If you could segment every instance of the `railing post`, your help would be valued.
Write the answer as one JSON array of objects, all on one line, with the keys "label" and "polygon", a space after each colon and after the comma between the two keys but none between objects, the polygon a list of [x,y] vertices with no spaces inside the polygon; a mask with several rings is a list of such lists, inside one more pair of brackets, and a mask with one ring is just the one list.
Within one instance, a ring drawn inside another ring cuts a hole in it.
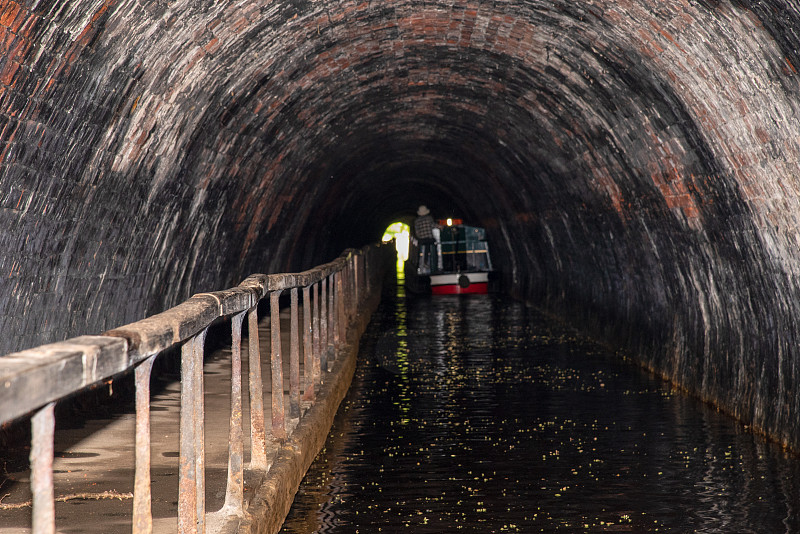
[{"label": "railing post", "polygon": [[363,277],[362,275],[364,294],[364,298],[367,298],[370,293],[371,286],[370,282],[369,267],[369,252],[362,253],[362,269]]},{"label": "railing post", "polygon": [[150,382],[152,367],[156,356],[151,356],[139,364],[135,370],[135,398],[136,412],[135,435],[135,472],[133,514],[133,534],[150,534],[152,530],[151,464],[150,401]]},{"label": "railing post", "polygon": [[205,413],[204,406],[204,383],[203,379],[204,353],[204,346],[207,330],[203,330],[202,337],[196,336],[197,340],[195,351],[194,379],[197,393],[197,398],[196,402],[199,407],[195,412],[195,417],[194,421],[196,434],[195,445],[197,496],[197,534],[205,534],[205,452],[204,417]]},{"label": "railing post", "polygon": [[241,349],[242,339],[242,324],[246,312],[241,312],[231,318],[232,331],[231,358],[231,390],[228,450],[228,465],[227,482],[224,508],[231,514],[241,516],[243,512],[244,491],[243,482],[243,464],[244,448],[243,444],[242,383],[242,353]]},{"label": "railing post", "polygon": [[270,295],[271,339],[271,352],[272,396],[272,434],[275,439],[282,441],[286,440],[284,397],[283,373],[280,320],[279,299],[281,291],[272,291]]},{"label": "railing post", "polygon": [[32,418],[32,436],[30,457],[31,471],[32,507],[33,508],[32,531],[36,534],[55,534],[55,526],[53,468],[54,448],[54,430],[55,426],[54,403],[49,403],[37,411]]},{"label": "railing post", "polygon": [[312,364],[315,388],[320,385],[322,378],[320,372],[320,314],[319,291],[320,282],[316,282],[312,287],[313,299],[313,319],[313,359]]},{"label": "railing post", "polygon": [[205,530],[205,463],[203,378],[203,359],[204,341],[208,330],[204,330],[182,345],[181,381],[180,444],[179,486],[178,506],[179,510],[178,529],[181,534],[197,533],[204,534]]},{"label": "railing post", "polygon": [[290,333],[290,418],[300,418],[300,380],[299,373],[300,361],[299,346],[300,342],[299,335],[298,298],[298,290],[296,287],[291,289],[291,296],[290,319],[291,324]]},{"label": "railing post", "polygon": [[353,289],[352,281],[353,279],[353,259],[351,255],[347,261],[345,272],[345,282],[346,308],[347,324],[349,325],[351,321],[352,313]]},{"label": "railing post", "polygon": [[340,346],[345,344],[346,342],[347,320],[345,314],[344,274],[344,270],[337,272],[336,284],[337,288],[338,314],[339,338]]},{"label": "railing post", "polygon": [[267,469],[266,450],[265,421],[263,403],[263,394],[264,396],[261,368],[260,341],[259,342],[257,305],[248,311],[248,357],[249,389],[251,440],[251,455],[250,468],[263,471]]},{"label": "railing post", "polygon": [[363,255],[363,267],[365,284],[366,294],[369,295],[371,289],[370,268],[371,260],[370,256],[373,249],[370,246]]},{"label": "railing post", "polygon": [[349,278],[348,276],[349,288],[348,292],[349,296],[349,305],[348,322],[351,322],[356,313],[357,299],[357,291],[356,276],[357,272],[356,265],[356,256],[354,255],[350,257],[348,265]]},{"label": "railing post", "polygon": [[343,271],[343,281],[345,312],[345,322],[348,326],[350,322],[351,310],[352,292],[351,279],[352,271],[351,273],[352,257],[348,257],[345,268]]},{"label": "railing post", "polygon": [[319,354],[320,368],[322,372],[328,372],[328,319],[327,304],[328,282],[328,278],[326,277],[320,281],[321,290],[320,303],[320,341],[319,346],[320,350]]},{"label": "railing post", "polygon": [[312,335],[311,309],[312,307],[310,293],[310,287],[307,286],[303,288],[303,317],[304,321],[303,330],[304,374],[305,378],[303,400],[312,401],[315,399],[315,393],[313,373],[313,358]]},{"label": "railing post", "polygon": [[340,326],[340,319],[338,313],[340,295],[339,291],[340,291],[338,282],[339,272],[331,274],[330,278],[332,301],[332,305],[330,311],[332,318],[331,324],[332,330],[332,337],[334,349],[334,352],[338,352],[341,343]]},{"label": "railing post", "polygon": [[368,255],[363,253],[362,258],[361,266],[362,270],[362,284],[364,299],[368,298],[370,290],[370,282],[368,268]]},{"label": "railing post", "polygon": [[327,315],[328,329],[327,344],[326,349],[329,356],[328,365],[329,370],[337,353],[335,345],[334,334],[335,325],[334,300],[335,291],[334,284],[334,275],[327,276],[328,289],[328,311]]},{"label": "railing post", "polygon": [[360,284],[361,280],[360,273],[360,255],[354,253],[353,258],[353,276],[354,282],[353,286],[354,298],[353,304],[354,310],[354,314],[357,314],[361,294],[360,289]]}]

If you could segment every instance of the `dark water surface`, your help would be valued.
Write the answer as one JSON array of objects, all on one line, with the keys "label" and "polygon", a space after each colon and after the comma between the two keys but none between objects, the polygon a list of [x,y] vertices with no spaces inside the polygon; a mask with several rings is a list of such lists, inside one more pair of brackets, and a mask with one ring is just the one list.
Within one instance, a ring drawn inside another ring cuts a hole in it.
[{"label": "dark water surface", "polygon": [[800,532],[800,459],[748,432],[741,424],[690,398],[522,304],[491,296],[404,298],[401,292],[398,298],[384,301],[362,343],[361,363],[352,390],[342,406],[328,443],[308,474],[282,533],[466,532],[754,532],[761,533]]}]

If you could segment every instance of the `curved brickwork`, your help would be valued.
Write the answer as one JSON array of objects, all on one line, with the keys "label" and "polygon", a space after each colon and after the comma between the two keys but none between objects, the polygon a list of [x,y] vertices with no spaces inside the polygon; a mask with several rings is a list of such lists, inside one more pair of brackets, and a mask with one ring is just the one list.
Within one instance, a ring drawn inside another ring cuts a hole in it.
[{"label": "curved brickwork", "polygon": [[309,2],[305,1],[168,2],[157,0],[0,0],[0,305],[0,353],[108,329],[165,309],[194,293],[235,285],[246,273],[298,270],[333,257],[339,250],[376,239],[387,224],[425,202],[439,215],[458,214],[488,227],[508,290],[579,318],[611,342],[620,343],[653,368],[788,443],[800,445],[798,341],[798,109],[799,11],[791,1],[634,0]]}]

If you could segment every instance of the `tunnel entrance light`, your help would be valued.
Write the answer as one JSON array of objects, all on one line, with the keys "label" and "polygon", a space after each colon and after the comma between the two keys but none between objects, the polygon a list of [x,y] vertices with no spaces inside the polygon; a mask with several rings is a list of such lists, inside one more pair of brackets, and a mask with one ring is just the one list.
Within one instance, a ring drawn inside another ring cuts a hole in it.
[{"label": "tunnel entrance light", "polygon": [[403,268],[404,262],[408,259],[410,232],[410,226],[401,222],[395,222],[388,226],[383,236],[382,241],[387,242],[394,239],[397,252],[397,268],[398,272],[403,272]]}]

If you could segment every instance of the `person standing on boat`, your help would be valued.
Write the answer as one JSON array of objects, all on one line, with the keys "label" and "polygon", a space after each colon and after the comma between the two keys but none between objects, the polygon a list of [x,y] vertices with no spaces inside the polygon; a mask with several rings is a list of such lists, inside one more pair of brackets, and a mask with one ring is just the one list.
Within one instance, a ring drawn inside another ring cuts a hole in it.
[{"label": "person standing on boat", "polygon": [[432,265],[431,258],[434,257],[433,251],[436,241],[433,231],[437,226],[428,208],[424,205],[420,205],[417,211],[417,216],[414,222],[414,232],[419,244],[424,263],[429,266],[431,272],[434,272],[436,266]]}]

